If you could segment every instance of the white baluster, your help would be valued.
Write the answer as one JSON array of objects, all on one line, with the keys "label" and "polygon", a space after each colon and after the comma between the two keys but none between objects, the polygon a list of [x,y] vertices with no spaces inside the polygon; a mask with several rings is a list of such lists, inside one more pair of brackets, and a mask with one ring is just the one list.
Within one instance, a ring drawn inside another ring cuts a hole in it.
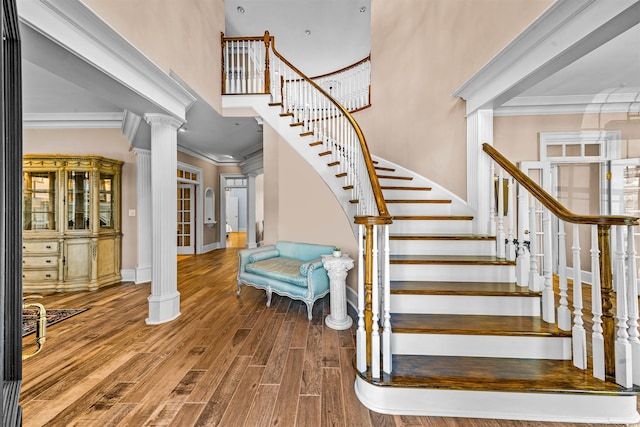
[{"label": "white baluster", "polygon": [[598,236],[597,225],[591,226],[591,257],[592,279],[592,304],[593,322],[592,343],[593,373],[594,377],[605,381],[605,370],[604,341],[602,325],[602,314],[600,280],[600,272],[599,259],[600,253],[598,243]]},{"label": "white baluster", "polygon": [[526,227],[529,209],[528,208],[528,197],[527,193],[519,183],[518,185],[518,197],[518,243],[519,241],[516,263],[516,282],[518,286],[525,287],[529,287],[530,256],[525,244],[525,241],[529,241],[529,231]]},{"label": "white baluster", "polygon": [[[573,230],[573,243],[572,247],[573,265],[573,295],[574,317],[572,332],[573,360],[574,365],[581,369],[587,369],[586,339],[586,333],[584,327],[583,316],[582,311],[583,305],[582,288],[580,247],[579,236],[579,226],[574,223]],[[598,261],[596,256],[596,263]]]},{"label": "white baluster", "polygon": [[558,255],[559,291],[560,297],[558,311],[558,327],[562,330],[567,331],[571,329],[571,315],[568,306],[567,289],[568,291],[567,276],[566,249],[566,240],[565,223],[561,220],[559,223],[558,238],[559,236]]},{"label": "white baluster", "polygon": [[230,60],[229,49],[229,43],[227,40],[224,44],[224,65],[225,87],[225,94],[229,94],[230,92],[229,71],[229,64]]},{"label": "white baluster", "polygon": [[508,226],[507,231],[507,258],[510,262],[516,260],[516,251],[514,241],[514,219],[515,215],[514,206],[514,189],[515,181],[510,176],[508,180],[507,217],[507,222]]},{"label": "white baluster", "polygon": [[[490,170],[490,176],[492,177],[492,181],[490,184],[490,211],[489,215],[490,221],[490,230],[489,232],[491,236],[496,236],[496,187],[496,182],[497,178],[495,174],[495,164],[491,161]],[[499,243],[500,242],[496,241],[496,253],[499,253]]]},{"label": "white baluster", "polygon": [[616,365],[615,369],[616,383],[627,388],[632,386],[631,351],[631,346],[628,339],[627,322],[627,296],[625,266],[624,229],[622,226],[615,226],[616,238],[616,259],[614,279],[616,286],[616,312],[617,326],[615,348],[615,355]]},{"label": "white baluster", "polygon": [[537,245],[538,241],[537,230],[537,221],[535,207],[535,200],[529,209],[530,253],[529,289],[535,292],[540,292],[540,282],[538,272],[538,261]]},{"label": "white baluster", "polygon": [[634,384],[640,385],[640,341],[638,327],[638,322],[639,312],[638,305],[637,272],[635,244],[634,226],[627,226],[627,260],[626,264],[627,278],[628,328],[629,341],[631,345],[632,359],[632,378]]},{"label": "white baluster", "polygon": [[384,299],[383,322],[383,371],[391,374],[392,370],[391,334],[392,334],[390,319],[390,287],[389,238],[389,225],[383,225],[384,247],[383,267]]},{"label": "white baluster", "polygon": [[242,90],[241,88],[241,93],[246,94],[247,92],[247,84],[246,86],[247,81],[246,70],[247,72],[246,59],[247,58],[246,51],[246,41],[242,41],[240,56],[241,54],[242,65],[241,80]]},{"label": "white baluster", "polygon": [[365,311],[365,295],[364,272],[364,266],[365,262],[363,241],[364,243],[364,225],[359,225],[358,228],[359,233],[358,240],[358,274],[357,278],[358,288],[358,319],[356,335],[356,367],[359,372],[364,373],[367,368],[366,335],[364,315]]},{"label": "white baluster", "polygon": [[505,251],[505,244],[506,236],[504,230],[504,184],[503,171],[501,168],[498,177],[498,182],[497,199],[498,203],[497,216],[497,222],[498,220],[497,229],[496,241],[497,245],[497,257],[503,260],[506,256]]},{"label": "white baluster", "polygon": [[550,213],[546,207],[543,207],[543,218],[542,222],[543,228],[543,265],[544,287],[542,293],[542,314],[543,320],[549,323],[555,323],[555,297],[553,289],[552,274],[552,239]]},{"label": "white baluster", "polygon": [[372,291],[372,320],[371,343],[371,374],[374,379],[380,378],[380,345],[379,322],[379,295],[378,266],[378,246],[377,227],[373,226],[373,258]]}]

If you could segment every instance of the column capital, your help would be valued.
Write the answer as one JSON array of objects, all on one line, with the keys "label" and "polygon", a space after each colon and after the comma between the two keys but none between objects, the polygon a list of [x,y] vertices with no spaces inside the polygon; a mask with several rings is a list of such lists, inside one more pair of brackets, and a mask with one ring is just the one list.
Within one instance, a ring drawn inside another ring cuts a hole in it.
[{"label": "column capital", "polygon": [[144,116],[145,121],[150,125],[154,125],[155,124],[167,126],[172,128],[177,129],[182,126],[186,122],[177,118],[163,114],[155,113],[146,113]]},{"label": "column capital", "polygon": [[151,150],[147,149],[133,147],[131,150],[137,158],[138,157],[146,157],[144,156],[150,157],[151,155]]}]

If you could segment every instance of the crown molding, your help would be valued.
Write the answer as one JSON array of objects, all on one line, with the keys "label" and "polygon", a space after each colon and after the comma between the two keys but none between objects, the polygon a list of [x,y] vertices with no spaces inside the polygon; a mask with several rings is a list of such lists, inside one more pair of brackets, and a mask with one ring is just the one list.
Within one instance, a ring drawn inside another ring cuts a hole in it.
[{"label": "crown molding", "polygon": [[181,152],[204,161],[217,166],[234,166],[238,165],[238,161],[229,159],[225,160],[212,155],[207,155],[189,148],[180,145],[176,148]]},{"label": "crown molding", "polygon": [[637,24],[640,16],[640,0],[557,0],[535,21],[481,69],[454,92],[453,96],[460,97],[466,101],[467,115],[479,109],[496,108],[588,53]]},{"label": "crown molding", "polygon": [[122,126],[124,113],[120,112],[108,112],[106,113],[25,113],[23,116],[23,127],[27,129],[57,129],[80,128],[121,128]]},{"label": "crown molding", "polygon": [[184,121],[186,113],[196,100],[194,96],[138,50],[79,0],[30,0],[20,2],[19,17],[21,22],[67,50],[114,80],[134,91],[163,111]]},{"label": "crown molding", "polygon": [[613,93],[606,94],[580,95],[552,96],[524,97],[517,97],[494,109],[494,116],[540,115],[569,114],[627,113],[640,113],[640,90],[637,92]]}]

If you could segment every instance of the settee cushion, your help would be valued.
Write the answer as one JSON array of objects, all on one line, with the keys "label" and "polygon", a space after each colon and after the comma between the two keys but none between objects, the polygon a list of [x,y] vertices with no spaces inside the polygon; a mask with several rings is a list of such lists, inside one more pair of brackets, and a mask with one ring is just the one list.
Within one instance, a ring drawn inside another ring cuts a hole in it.
[{"label": "settee cushion", "polygon": [[249,257],[247,262],[252,263],[259,261],[271,258],[277,257],[281,254],[280,253],[278,249],[272,249],[268,250],[264,250],[259,252],[252,253]]},{"label": "settee cushion", "polygon": [[250,273],[256,274],[302,287],[307,287],[307,277],[300,275],[300,268],[304,261],[281,257],[276,257],[274,258],[264,259],[256,262],[250,263],[245,266],[245,270]]}]

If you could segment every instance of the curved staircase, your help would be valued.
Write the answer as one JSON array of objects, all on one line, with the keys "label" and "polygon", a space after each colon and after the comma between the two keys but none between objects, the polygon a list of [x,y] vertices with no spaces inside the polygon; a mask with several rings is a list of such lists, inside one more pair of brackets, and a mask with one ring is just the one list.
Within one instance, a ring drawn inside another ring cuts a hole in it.
[{"label": "curved staircase", "polygon": [[[640,372],[631,375],[632,365],[640,368],[637,303],[629,317],[619,309],[615,355],[624,355],[612,362],[613,302],[610,275],[602,286],[602,311],[593,304],[593,316],[583,319],[583,295],[578,291],[570,313],[564,275],[555,296],[549,254],[540,268],[531,261],[531,286],[517,286],[516,275],[523,284],[524,258],[529,256],[520,245],[520,262],[509,260],[516,251],[502,242],[512,244],[512,230],[505,233],[502,216],[491,215],[497,224],[496,235],[474,234],[476,212],[464,201],[434,182],[381,158],[372,159],[358,125],[346,109],[274,51],[272,38],[266,32],[264,38],[224,38],[223,88],[230,96],[222,96],[225,115],[258,115],[284,138],[319,174],[337,198],[348,217],[355,217],[354,230],[359,242],[358,290],[347,289],[349,303],[357,310],[355,390],[362,404],[380,413],[478,418],[605,423],[632,423],[640,420],[636,407]],[[545,207],[565,222],[594,226],[598,249],[613,225],[620,237],[624,226],[632,231],[636,218],[580,218],[546,200]],[[596,319],[592,342],[600,348],[587,350],[584,323]],[[550,214],[542,208],[543,234],[550,235]],[[535,188],[524,186],[540,202],[547,197]],[[518,206],[518,212],[536,216],[538,209]],[[492,172],[500,192],[504,191],[502,175]],[[579,243],[573,265],[579,266]],[[619,306],[628,306],[621,293]],[[531,252],[538,255],[532,238]],[[592,256],[596,272],[598,255]],[[498,213],[506,211],[498,201]],[[634,282],[629,295],[636,295]],[[626,253],[635,254],[632,244]],[[600,301],[599,290],[592,299]],[[245,75],[245,67],[254,69]],[[518,175],[511,167],[510,176]],[[623,266],[623,256],[616,266]],[[513,203],[514,193],[507,198]]]}]

